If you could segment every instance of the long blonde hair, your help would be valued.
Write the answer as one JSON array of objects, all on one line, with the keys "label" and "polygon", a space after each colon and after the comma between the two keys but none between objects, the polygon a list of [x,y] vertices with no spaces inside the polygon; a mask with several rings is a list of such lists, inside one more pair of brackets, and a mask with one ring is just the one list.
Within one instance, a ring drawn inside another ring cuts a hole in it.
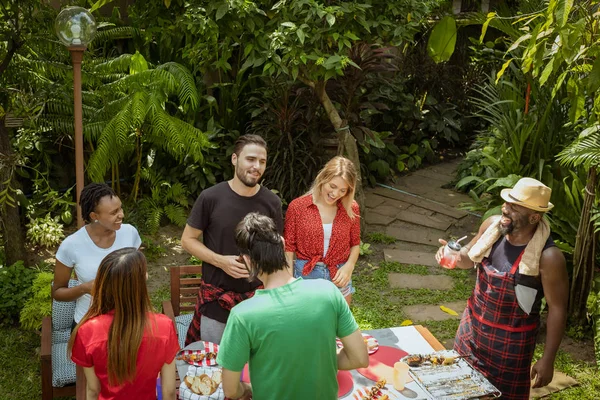
[{"label": "long blonde hair", "polygon": [[147,289],[146,282],[147,263],[144,255],[135,248],[124,248],[112,252],[103,259],[99,267],[94,283],[92,293],[92,302],[88,311],[71,334],[68,346],[68,351],[70,355],[79,327],[92,318],[114,311],[114,318],[109,329],[107,348],[108,361],[107,366],[109,385],[118,386],[126,382],[132,382],[136,376],[136,365],[138,353],[145,331],[149,326],[148,313],[153,312]]},{"label": "long blonde hair", "polygon": [[309,192],[318,196],[322,195],[322,187],[336,177],[340,177],[348,184],[348,191],[340,201],[351,219],[355,219],[356,215],[352,209],[352,205],[354,200],[355,191],[357,180],[357,172],[354,164],[348,159],[340,156],[336,156],[327,162],[317,175]]}]

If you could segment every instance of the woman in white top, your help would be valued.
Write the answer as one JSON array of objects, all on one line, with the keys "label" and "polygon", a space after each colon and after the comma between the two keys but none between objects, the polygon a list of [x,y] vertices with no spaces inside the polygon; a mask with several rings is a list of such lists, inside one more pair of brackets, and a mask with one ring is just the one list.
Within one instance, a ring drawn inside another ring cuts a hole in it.
[{"label": "woman in white top", "polygon": [[[139,248],[141,244],[141,239],[135,227],[122,223],[124,215],[120,199],[107,184],[91,183],[83,188],[80,198],[80,205],[82,209],[82,215],[86,225],[65,239],[57,251],[54,275],[53,298],[58,301],[70,301],[77,300],[74,318],[74,323],[78,323],[89,309],[91,301],[91,290],[99,266],[104,257],[115,250],[130,247]],[[71,288],[67,287],[73,271],[74,270],[80,284]]]}]

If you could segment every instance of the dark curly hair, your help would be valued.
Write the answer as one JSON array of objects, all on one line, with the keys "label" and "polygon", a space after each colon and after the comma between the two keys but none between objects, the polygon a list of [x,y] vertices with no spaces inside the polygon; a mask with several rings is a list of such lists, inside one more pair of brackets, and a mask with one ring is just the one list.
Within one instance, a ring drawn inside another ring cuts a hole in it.
[{"label": "dark curly hair", "polygon": [[82,217],[86,223],[91,223],[90,213],[94,211],[101,199],[106,196],[116,197],[116,194],[110,186],[102,183],[90,183],[82,189],[79,204],[82,210]]}]

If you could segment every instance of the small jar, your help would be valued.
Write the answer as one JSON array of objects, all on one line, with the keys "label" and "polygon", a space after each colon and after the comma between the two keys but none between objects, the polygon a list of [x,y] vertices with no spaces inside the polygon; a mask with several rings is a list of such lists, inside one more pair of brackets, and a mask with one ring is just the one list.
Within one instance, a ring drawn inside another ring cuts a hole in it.
[{"label": "small jar", "polygon": [[445,268],[450,269],[454,269],[458,261],[459,253],[460,255],[461,245],[456,241],[449,241],[444,248],[442,259],[440,261],[440,265]]}]

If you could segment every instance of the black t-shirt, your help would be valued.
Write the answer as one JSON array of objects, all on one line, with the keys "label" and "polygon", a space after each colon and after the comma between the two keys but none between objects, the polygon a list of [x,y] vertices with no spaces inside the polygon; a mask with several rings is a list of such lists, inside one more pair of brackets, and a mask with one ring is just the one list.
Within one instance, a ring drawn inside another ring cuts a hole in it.
[{"label": "black t-shirt", "polygon": [[[490,252],[488,259],[493,267],[500,272],[508,272],[511,270],[514,263],[525,248],[526,245],[519,246],[513,245],[504,236],[495,242]],[[549,236],[542,250],[544,250],[555,245],[553,238]]]},{"label": "black t-shirt", "polygon": [[[283,233],[283,219],[280,199],[274,193],[262,186],[256,195],[249,197],[241,196],[232,190],[228,182],[221,182],[213,187],[203,190],[194,205],[187,222],[189,226],[202,231],[203,243],[211,250],[218,254],[225,255],[238,255],[239,252],[235,243],[235,229],[238,223],[250,212],[258,212],[273,219],[280,233]],[[243,293],[253,290],[260,285],[259,281],[250,282],[244,278],[237,279],[227,275],[223,270],[203,261],[202,268],[202,278],[205,282],[228,291]],[[229,315],[229,311],[222,309],[217,301],[202,305],[200,312],[210,318],[225,323]]]}]

